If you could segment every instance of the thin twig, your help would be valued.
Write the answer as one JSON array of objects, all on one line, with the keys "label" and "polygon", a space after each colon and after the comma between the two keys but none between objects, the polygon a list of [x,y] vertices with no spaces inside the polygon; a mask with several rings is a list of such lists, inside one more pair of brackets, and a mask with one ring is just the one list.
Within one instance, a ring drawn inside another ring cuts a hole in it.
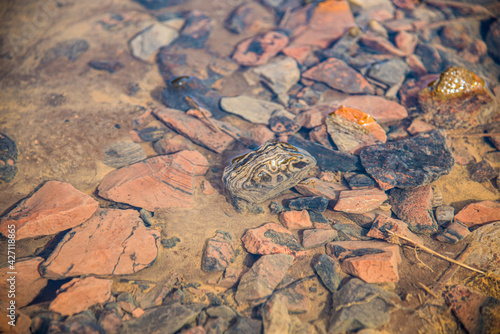
[{"label": "thin twig", "polygon": [[439,298],[432,290],[422,283],[420,282],[416,283],[429,294],[436,298]]},{"label": "thin twig", "polygon": [[410,239],[401,235],[398,234],[391,231],[385,231],[392,235],[396,237],[406,241],[410,243],[416,247],[418,247],[430,254],[440,258],[447,261],[458,265],[462,267],[481,274],[485,274],[487,273],[483,271],[469,266],[463,263],[442,255],[425,246],[421,245],[419,245]]},{"label": "thin twig", "polygon": [[[433,288],[433,292],[438,293],[457,271],[459,267],[454,264],[448,268],[441,277],[438,281]],[[469,245],[466,248],[455,260],[461,262],[465,261],[465,260],[469,255],[472,251],[473,248]]]}]

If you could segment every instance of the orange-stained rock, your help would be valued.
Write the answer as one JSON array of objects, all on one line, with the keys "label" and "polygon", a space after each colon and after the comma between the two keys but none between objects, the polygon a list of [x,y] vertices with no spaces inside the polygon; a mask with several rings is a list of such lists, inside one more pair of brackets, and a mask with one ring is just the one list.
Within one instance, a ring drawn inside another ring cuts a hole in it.
[{"label": "orange-stained rock", "polygon": [[378,241],[334,241],[326,244],[326,254],[341,261],[348,257],[350,257],[362,254],[359,250],[363,251],[367,250],[373,253],[373,250],[378,250],[380,253],[385,252],[390,252],[396,255],[397,264],[401,263],[401,257],[398,245],[390,243]]},{"label": "orange-stained rock", "polygon": [[345,190],[340,193],[339,198],[334,208],[335,211],[339,211],[351,213],[365,213],[377,209],[388,198],[384,191],[377,188],[372,188],[371,189]]},{"label": "orange-stained rock", "polygon": [[386,142],[387,136],[384,130],[375,120],[372,116],[360,110],[349,107],[342,106],[327,116],[326,122],[328,131],[333,141],[340,151],[358,155],[365,147]]},{"label": "orange-stained rock", "polygon": [[459,222],[469,227],[491,223],[496,221],[500,221],[500,203],[492,201],[483,201],[481,202],[473,203],[468,205],[461,210],[455,215],[454,220]]},{"label": "orange-stained rock", "polygon": [[285,47],[286,47],[289,41],[288,37],[284,34],[276,31],[271,31],[261,35],[245,39],[236,46],[236,49],[233,55],[233,60],[237,62],[238,64],[246,66],[256,66],[265,64],[270,59],[280,52]]},{"label": "orange-stained rock", "polygon": [[362,74],[358,72],[343,61],[335,58],[328,58],[328,59],[302,73],[302,78],[325,83],[332,88],[346,93],[357,94],[373,94],[375,90],[371,84],[366,80]]},{"label": "orange-stained rock", "polygon": [[157,231],[146,228],[137,211],[133,210],[99,209],[90,219],[83,224],[69,231],[59,243],[47,260],[40,265],[40,271],[43,277],[51,279],[60,279],[68,277],[84,275],[122,275],[134,273],[148,266],[156,259],[157,253],[156,239],[160,236]]},{"label": "orange-stained rock", "polygon": [[[34,257],[36,258],[22,259],[17,259],[14,264],[14,270],[11,270],[8,265],[0,269],[0,296],[4,296],[0,300],[0,306],[4,311],[4,307],[8,307],[9,300],[8,296],[11,284],[12,282],[15,289],[15,296],[16,308],[20,308],[29,304],[47,284],[48,280],[41,277],[38,271],[38,266],[44,259],[40,257]],[[9,272],[17,272],[17,275],[9,274]],[[15,276],[15,280],[11,280],[12,276]]]},{"label": "orange-stained rock", "polygon": [[48,181],[37,191],[30,197],[20,202],[16,207],[0,220],[0,233],[7,236],[13,228],[8,225],[15,225],[15,232],[16,240],[57,233],[79,225],[89,218],[96,210],[99,206],[98,202],[91,197],[75,189],[71,184],[57,181]]},{"label": "orange-stained rock", "polygon": [[295,186],[295,190],[296,190],[303,195],[308,196],[322,196],[326,198],[331,201],[336,201],[338,198],[341,191],[348,190],[349,188],[341,184],[342,183],[324,181],[316,178],[308,178]]},{"label": "orange-stained rock", "polygon": [[87,277],[83,278],[75,278],[69,282],[62,285],[56,298],[50,303],[49,310],[66,316],[70,316],[88,309],[91,306],[97,304],[102,304],[108,301],[111,296],[111,289],[113,282],[111,279],[100,279],[93,277]]},{"label": "orange-stained rock", "polygon": [[268,223],[256,228],[247,230],[241,239],[245,248],[249,253],[265,255],[268,254],[276,254],[280,253],[289,254],[298,257],[305,255],[305,252],[301,245],[294,235],[287,229],[281,225],[276,223]]},{"label": "orange-stained rock", "polygon": [[215,131],[211,126],[210,122],[212,123],[220,127],[222,124],[218,121],[214,119],[210,119],[211,122],[187,115],[182,111],[169,108],[156,108],[152,113],[168,126],[177,132],[187,137],[193,142],[220,154],[230,145],[234,142],[234,138],[222,131]]},{"label": "orange-stained rock", "polygon": [[309,214],[307,210],[303,210],[301,211],[287,211],[281,212],[279,216],[279,220],[287,229],[291,230],[302,229],[312,227],[312,223],[310,219]]},{"label": "orange-stained rock", "polygon": [[151,211],[155,211],[159,208],[176,207],[190,207],[194,205],[193,196],[197,181],[196,177],[204,175],[208,170],[208,162],[204,156],[197,151],[182,151],[169,155],[153,157],[140,162],[114,171],[105,176],[98,188],[99,195],[112,201],[125,203]]},{"label": "orange-stained rock", "polygon": [[337,106],[343,105],[349,107],[361,110],[370,115],[379,123],[390,124],[395,123],[409,116],[408,115],[407,111],[403,106],[398,103],[379,96],[364,95],[356,96],[352,95],[342,100],[334,101]]},{"label": "orange-stained rock", "polygon": [[393,219],[383,215],[378,214],[375,219],[367,236],[374,238],[387,240],[391,238],[391,235],[386,231],[390,231],[397,234],[405,237],[413,241],[415,244],[424,246],[423,240],[414,234],[408,229],[408,225],[403,221],[397,219]]},{"label": "orange-stained rock", "polygon": [[346,273],[359,278],[368,283],[398,282],[399,278],[398,272],[397,259],[395,254],[391,252],[382,252],[384,253],[361,255],[363,256],[354,257],[346,259],[341,263],[341,269]]},{"label": "orange-stained rock", "polygon": [[325,48],[343,35],[346,30],[356,25],[354,18],[347,0],[328,0],[303,6],[295,10],[291,11],[288,19],[284,24],[283,28],[292,30],[291,38],[292,42],[290,47],[296,48],[302,46],[318,46],[321,48]]}]

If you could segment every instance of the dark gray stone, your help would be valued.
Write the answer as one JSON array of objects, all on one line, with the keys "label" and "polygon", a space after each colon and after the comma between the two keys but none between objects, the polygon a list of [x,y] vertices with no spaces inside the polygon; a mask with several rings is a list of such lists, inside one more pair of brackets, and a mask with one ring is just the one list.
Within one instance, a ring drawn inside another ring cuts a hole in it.
[{"label": "dark gray stone", "polygon": [[148,9],[154,10],[159,9],[166,7],[178,5],[186,0],[134,0],[136,1]]},{"label": "dark gray stone", "polygon": [[319,196],[315,196],[311,197],[303,197],[291,200],[287,206],[292,210],[309,210],[319,212],[324,212],[327,208],[329,202],[325,197]]},{"label": "dark gray stone", "polygon": [[333,228],[339,232],[339,240],[345,241],[352,240],[353,240],[351,237],[357,238],[355,240],[359,239],[366,240],[364,239],[369,239],[366,235],[370,229],[366,229],[354,224],[345,224],[337,223],[332,225]]},{"label": "dark gray stone", "polygon": [[16,164],[18,156],[18,150],[15,142],[5,134],[0,133],[0,184],[4,182],[9,182],[13,180],[16,175],[18,171]]},{"label": "dark gray stone", "polygon": [[336,261],[331,258],[329,255],[322,254],[314,265],[314,269],[327,289],[332,292],[336,292],[341,282],[341,278],[337,269],[336,265]]},{"label": "dark gray stone", "polygon": [[454,166],[455,160],[451,151],[447,144],[442,132],[438,130],[433,131],[420,134],[411,138],[395,142],[371,146],[362,151],[360,155],[361,161],[366,170],[377,182],[382,189],[386,190],[394,187],[405,188],[414,188],[428,184],[436,180],[441,176],[449,173]]},{"label": "dark gray stone", "polygon": [[320,212],[309,210],[308,211],[311,222],[315,223],[319,223],[330,224],[330,221]]},{"label": "dark gray stone", "polygon": [[415,53],[418,57],[419,55],[425,67],[430,73],[440,73],[443,68],[443,62],[439,52],[434,46],[422,43],[417,46]]},{"label": "dark gray stone", "polygon": [[344,176],[344,177],[348,183],[349,187],[352,189],[361,188],[374,187],[377,185],[374,179],[373,179],[367,175],[363,174],[355,174],[353,175],[349,175],[348,177]]},{"label": "dark gray stone", "polygon": [[173,43],[177,46],[184,48],[203,49],[207,40],[208,40],[212,27],[211,20],[208,16],[199,11],[196,10],[189,13],[183,28],[178,39]]},{"label": "dark gray stone", "polygon": [[368,77],[388,85],[388,86],[392,86],[397,84],[403,81],[405,77],[409,70],[409,66],[404,61],[399,58],[395,58],[388,61],[381,63],[374,64],[368,71]]},{"label": "dark gray stone", "polygon": [[240,317],[232,327],[227,330],[226,330],[225,334],[239,334],[243,333],[248,334],[261,334],[263,330],[263,325],[261,320]]}]

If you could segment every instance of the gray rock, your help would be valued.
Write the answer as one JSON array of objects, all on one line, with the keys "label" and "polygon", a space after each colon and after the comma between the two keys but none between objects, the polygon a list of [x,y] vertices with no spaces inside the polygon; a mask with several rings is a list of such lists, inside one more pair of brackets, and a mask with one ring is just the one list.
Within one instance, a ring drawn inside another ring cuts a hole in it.
[{"label": "gray rock", "polygon": [[263,309],[263,316],[262,314],[264,329],[265,334],[292,334],[292,320],[288,312],[287,304],[284,296],[277,296],[269,300],[265,305]]},{"label": "gray rock", "polygon": [[261,320],[240,317],[233,326],[226,331],[225,334],[239,334],[243,333],[248,334],[261,334],[263,325]]},{"label": "gray rock", "polygon": [[469,235],[467,239],[470,243],[470,245],[473,249],[470,254],[464,262],[467,264],[479,269],[486,271],[490,271],[495,275],[500,276],[500,257],[497,255],[500,254],[500,220],[480,227]]},{"label": "gray rock", "polygon": [[500,63],[500,21],[496,20],[498,21],[495,21],[491,24],[485,40],[487,45],[488,51],[490,55],[495,61]]},{"label": "gray rock", "polygon": [[193,307],[193,309],[184,306],[178,303],[158,307],[147,311],[139,318],[127,321],[123,323],[124,327],[121,333],[130,334],[136,333],[165,334],[172,334],[176,332],[186,325],[194,321],[201,309],[197,310]]},{"label": "gray rock", "polygon": [[206,310],[206,312],[209,316],[213,318],[217,318],[218,317],[223,318],[230,322],[237,317],[237,315],[235,311],[229,307],[224,305],[220,305],[220,306],[211,307]]},{"label": "gray rock", "polygon": [[279,104],[242,95],[241,96],[231,97],[223,97],[220,102],[221,108],[226,111],[237,115],[253,123],[269,124],[269,121],[272,115],[275,111],[286,112],[283,106]]},{"label": "gray rock", "polygon": [[142,31],[130,41],[130,47],[132,55],[137,58],[144,61],[148,61],[150,57],[158,51],[160,47],[168,45],[176,39],[179,35],[178,30],[159,22],[157,22]]},{"label": "gray rock", "polygon": [[395,58],[388,61],[381,63],[374,64],[368,71],[368,76],[373,79],[388,85],[391,86],[395,85],[403,81],[406,75],[409,71],[409,66],[404,61],[399,58]]},{"label": "gray rock", "polygon": [[392,298],[399,298],[394,294],[389,292],[375,285],[365,283],[359,279],[353,278],[346,283],[342,288],[333,295],[332,300],[332,313],[328,330],[328,334],[343,333],[368,328],[374,329],[387,324],[390,320],[390,307]]},{"label": "gray rock", "polygon": [[455,209],[451,206],[444,205],[436,208],[435,213],[435,217],[439,225],[443,225],[448,223],[452,221],[453,220]]},{"label": "gray rock", "polygon": [[129,142],[119,142],[106,146],[104,149],[105,157],[103,163],[107,165],[115,168],[119,168],[130,165],[143,160],[147,158],[146,154],[144,150],[140,144]]},{"label": "gray rock", "polygon": [[336,265],[336,261],[329,256],[324,254],[322,254],[318,259],[314,266],[316,273],[319,277],[328,290],[332,292],[336,292],[341,282],[341,278],[337,269]]}]

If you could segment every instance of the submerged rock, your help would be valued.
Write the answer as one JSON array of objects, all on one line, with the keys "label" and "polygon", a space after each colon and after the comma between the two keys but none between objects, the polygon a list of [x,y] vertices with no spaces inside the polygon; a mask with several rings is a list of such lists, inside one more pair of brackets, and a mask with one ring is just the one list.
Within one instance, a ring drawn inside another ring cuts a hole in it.
[{"label": "submerged rock", "polygon": [[285,113],[285,110],[282,105],[276,103],[247,96],[241,95],[242,96],[230,97],[222,97],[220,101],[221,108],[227,112],[237,115],[253,123],[269,124],[269,120],[274,112],[279,111]]},{"label": "submerged rock", "polygon": [[140,60],[147,61],[162,47],[168,45],[176,39],[179,35],[177,30],[160,22],[156,22],[136,35],[130,42],[130,47],[132,55]]},{"label": "submerged rock", "polygon": [[455,162],[453,155],[449,147],[447,146],[445,138],[441,132],[437,130],[430,131],[432,132],[423,133],[411,138],[394,142],[379,145],[371,146],[362,151],[360,156],[361,162],[367,171],[377,182],[382,189],[386,190],[394,187],[405,188],[414,188],[428,184],[436,180],[441,176],[449,173],[453,167]]},{"label": "submerged rock", "polygon": [[245,39],[237,45],[234,53],[233,58],[238,64],[246,66],[253,66],[262,65],[268,62],[268,60],[276,55],[288,44],[289,40],[285,34],[275,31],[271,31],[261,35]]},{"label": "submerged rock", "polygon": [[0,184],[4,182],[9,182],[13,180],[16,175],[18,171],[16,164],[18,156],[18,150],[15,142],[5,134],[0,133]]},{"label": "submerged rock", "polygon": [[276,223],[268,223],[256,228],[250,229],[245,233],[241,239],[245,248],[249,253],[262,255],[283,253],[284,254],[289,254],[295,256],[302,256],[305,252],[298,240],[290,231],[281,225]]},{"label": "submerged rock", "polygon": [[234,261],[234,249],[233,240],[231,234],[228,232],[217,230],[216,235],[208,240],[204,253],[201,266],[202,270],[207,272],[222,271],[227,267]]},{"label": "submerged rock", "polygon": [[143,160],[147,158],[146,154],[144,150],[140,144],[128,142],[119,142],[107,146],[103,149],[105,156],[103,163],[109,166],[116,168],[120,168],[125,166],[130,165]]},{"label": "submerged rock", "polygon": [[262,33],[273,29],[275,25],[275,18],[273,12],[269,10],[257,2],[248,2],[241,5],[234,10],[226,21],[225,23],[225,27],[232,32],[237,34],[248,33]]}]

